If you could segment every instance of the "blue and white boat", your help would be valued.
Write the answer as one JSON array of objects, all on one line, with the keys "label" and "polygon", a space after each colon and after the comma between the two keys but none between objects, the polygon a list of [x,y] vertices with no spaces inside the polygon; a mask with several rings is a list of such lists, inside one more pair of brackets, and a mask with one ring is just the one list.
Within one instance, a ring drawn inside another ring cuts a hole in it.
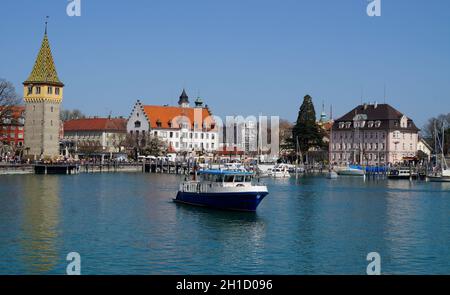
[{"label": "blue and white boat", "polygon": [[204,170],[198,172],[199,180],[186,181],[180,184],[180,187],[176,197],[175,202],[193,205],[212,207],[220,209],[244,211],[255,211],[260,203],[268,193],[267,187],[263,184],[258,183],[253,181],[253,173],[241,170]]}]

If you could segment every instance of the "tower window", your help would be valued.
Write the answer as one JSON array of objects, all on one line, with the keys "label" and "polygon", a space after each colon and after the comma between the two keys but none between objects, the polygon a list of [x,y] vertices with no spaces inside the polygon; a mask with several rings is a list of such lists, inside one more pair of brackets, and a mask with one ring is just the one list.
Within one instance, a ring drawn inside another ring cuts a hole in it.
[{"label": "tower window", "polygon": [[135,121],[135,125],[134,123],[135,127],[136,128],[140,128],[141,126],[141,122],[139,121]]},{"label": "tower window", "polygon": [[52,105],[50,109],[52,113],[53,111],[54,113],[54,107]]},{"label": "tower window", "polygon": [[33,87],[32,86],[28,86],[28,95],[32,94],[32,89]]},{"label": "tower window", "polygon": [[58,95],[60,94],[60,89],[61,88],[57,87],[55,89],[55,94]]},{"label": "tower window", "polygon": [[53,89],[50,85],[47,90],[49,91],[47,91],[49,95],[50,94],[53,94]]},{"label": "tower window", "polygon": [[38,86],[36,88],[36,94],[40,94],[41,92],[41,88],[42,87]]}]

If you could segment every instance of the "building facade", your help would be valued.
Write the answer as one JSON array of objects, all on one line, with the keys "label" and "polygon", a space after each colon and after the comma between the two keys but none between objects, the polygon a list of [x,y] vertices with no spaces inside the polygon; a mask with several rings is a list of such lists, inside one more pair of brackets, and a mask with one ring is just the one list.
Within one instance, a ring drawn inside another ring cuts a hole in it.
[{"label": "building facade", "polygon": [[23,82],[24,88],[25,114],[25,138],[24,143],[28,154],[32,155],[36,158],[47,157],[54,157],[59,155],[60,106],[63,98],[63,90],[64,84],[59,80],[53,59],[47,34],[47,32],[45,32],[41,47],[31,73],[27,80]]},{"label": "building facade", "polygon": [[11,147],[17,147],[21,148],[24,144],[24,133],[25,111],[25,107],[21,106],[14,106],[8,107],[5,111],[4,117],[0,125],[0,139],[3,145]]},{"label": "building facade", "polygon": [[422,152],[424,156],[425,154],[428,161],[430,161],[433,150],[433,148],[427,143],[425,139],[421,138],[419,138],[419,141],[417,147],[418,152]]},{"label": "building facade", "polygon": [[352,164],[377,165],[401,163],[416,157],[418,142],[418,134],[419,130],[412,120],[388,104],[361,104],[340,118],[334,121],[330,144],[330,152],[331,162],[339,165]]},{"label": "building facade", "polygon": [[203,102],[199,97],[195,102],[195,107],[190,107],[189,99],[184,89],[178,100],[178,106],[166,106],[144,105],[138,100],[134,106],[127,123],[127,133],[138,139],[149,135],[157,137],[167,143],[168,150],[174,152],[212,152],[217,150],[219,141],[217,127],[208,106],[203,106]]},{"label": "building facade", "polygon": [[68,153],[72,155],[83,153],[109,154],[122,152],[125,143],[126,133],[126,128],[127,120],[123,118],[86,118],[82,119],[75,119],[64,122],[64,135],[63,140],[68,148]]}]

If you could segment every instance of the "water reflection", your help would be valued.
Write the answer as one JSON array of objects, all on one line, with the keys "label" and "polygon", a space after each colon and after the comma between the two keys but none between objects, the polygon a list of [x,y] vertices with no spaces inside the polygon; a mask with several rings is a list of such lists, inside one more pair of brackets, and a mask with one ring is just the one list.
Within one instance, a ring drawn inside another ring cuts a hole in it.
[{"label": "water reflection", "polygon": [[28,273],[45,273],[51,271],[56,265],[59,259],[57,252],[57,242],[58,234],[57,229],[59,221],[59,216],[60,202],[58,193],[59,187],[59,176],[46,176],[36,177],[24,177],[23,182],[22,226],[21,227],[22,233],[20,243],[24,253],[23,259],[25,268]]}]

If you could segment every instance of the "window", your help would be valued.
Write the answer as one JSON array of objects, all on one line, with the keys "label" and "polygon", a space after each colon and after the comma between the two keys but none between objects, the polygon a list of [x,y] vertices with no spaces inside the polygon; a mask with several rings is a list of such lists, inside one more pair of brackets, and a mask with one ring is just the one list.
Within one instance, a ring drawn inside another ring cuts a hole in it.
[{"label": "window", "polygon": [[55,94],[58,95],[60,94],[60,89],[61,88],[57,87],[55,89]]},{"label": "window", "polygon": [[368,127],[371,128],[374,126],[374,122],[373,121],[369,121],[368,123]]},{"label": "window", "polygon": [[135,124],[135,128],[140,128],[141,126],[141,122],[139,121],[135,121],[134,126]]},{"label": "window", "polygon": [[170,132],[169,135],[170,138],[173,138],[173,132]]},{"label": "window", "polygon": [[50,111],[53,112],[54,112],[54,108],[55,107],[51,106]]},{"label": "window", "polygon": [[33,87],[32,86],[28,86],[28,94],[27,92],[28,95],[32,94],[32,91]]},{"label": "window", "polygon": [[36,94],[40,94],[41,92],[41,88],[42,87],[38,86],[36,88]]},{"label": "window", "polygon": [[381,121],[376,121],[375,123],[375,127],[378,128],[380,127],[381,123]]},{"label": "window", "polygon": [[47,89],[47,93],[49,94],[53,94],[53,89],[50,85]]}]

